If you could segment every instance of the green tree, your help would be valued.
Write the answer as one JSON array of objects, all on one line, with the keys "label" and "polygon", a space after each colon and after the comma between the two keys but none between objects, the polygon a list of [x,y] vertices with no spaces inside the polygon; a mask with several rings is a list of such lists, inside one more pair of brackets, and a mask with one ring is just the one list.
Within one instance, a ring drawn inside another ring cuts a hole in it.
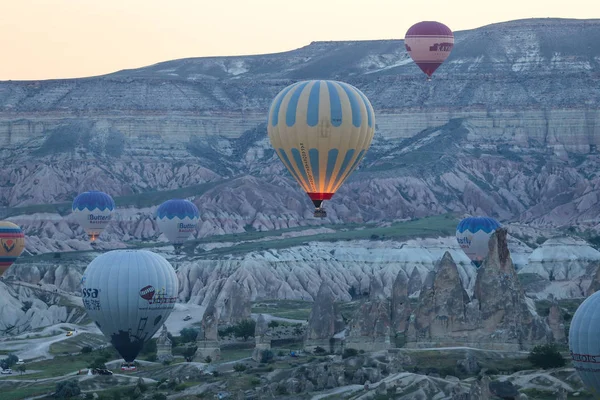
[{"label": "green tree", "polygon": [[190,346],[185,348],[182,354],[186,360],[188,362],[192,362],[195,355],[198,348],[197,346]]},{"label": "green tree", "polygon": [[24,364],[20,364],[22,365],[18,365],[16,369],[22,374],[26,372],[26,365]]},{"label": "green tree", "polygon": [[194,328],[184,328],[184,329],[180,331],[181,341],[181,343],[187,343],[196,341],[197,337],[199,333],[199,330]]},{"label": "green tree", "polygon": [[245,365],[240,363],[236,363],[233,367],[234,371],[238,372],[242,372],[246,370],[246,366]]},{"label": "green tree", "polygon": [[106,364],[105,366],[106,359],[102,357],[100,357],[95,359],[89,364],[88,368],[93,369],[97,368],[98,369],[106,369]]},{"label": "green tree", "polygon": [[256,322],[252,319],[246,319],[239,322],[234,328],[234,330],[236,337],[240,337],[246,340],[254,335]]},{"label": "green tree", "polygon": [[563,367],[566,362],[558,350],[555,344],[542,344],[534,347],[528,356],[528,360],[535,366],[539,368],[546,369]]},{"label": "green tree", "polygon": [[56,383],[56,389],[54,395],[55,398],[66,399],[78,396],[81,392],[78,381],[76,380],[67,380],[69,381],[64,381]]}]

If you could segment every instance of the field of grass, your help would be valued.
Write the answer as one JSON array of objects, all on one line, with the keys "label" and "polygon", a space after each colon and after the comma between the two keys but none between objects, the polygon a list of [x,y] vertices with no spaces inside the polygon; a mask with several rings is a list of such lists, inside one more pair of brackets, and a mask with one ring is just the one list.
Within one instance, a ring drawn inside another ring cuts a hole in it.
[{"label": "field of grass", "polygon": [[[468,350],[413,350],[406,352],[416,366],[412,370],[419,373],[432,372],[437,372],[443,377],[446,375],[453,375],[462,378],[467,377],[456,370],[457,361],[465,359]],[[536,369],[526,358],[508,357],[503,358],[496,353],[486,352],[481,351],[474,354],[481,367],[489,370],[490,374],[511,373],[522,370]]]},{"label": "field of grass", "polygon": [[104,336],[87,333],[83,333],[58,342],[52,343],[49,350],[51,354],[56,355],[67,353],[75,353],[80,352],[83,347],[88,346],[93,348],[108,343]]},{"label": "field of grass", "polygon": [[[251,357],[254,348],[233,348],[231,349],[225,348],[221,350],[221,358],[216,364],[237,360],[244,358]],[[248,339],[251,340],[253,339]]]},{"label": "field of grass", "polygon": [[[346,226],[331,226],[337,232],[289,238],[262,242],[241,243],[230,247],[217,248],[199,254],[203,257],[210,258],[218,257],[225,255],[255,251],[287,248],[304,244],[311,241],[330,242],[349,240],[370,239],[374,240],[401,239],[409,239],[418,237],[447,236],[454,234],[456,226],[458,220],[449,214],[444,214],[410,221],[394,223],[389,226],[383,227],[372,225],[360,225],[356,227]],[[195,242],[189,240],[183,248],[189,255],[195,247]],[[238,240],[246,240],[245,234],[238,235]],[[270,236],[277,235],[281,231],[270,231]]]},{"label": "field of grass", "polygon": [[110,360],[120,358],[120,357],[112,347],[105,348],[107,349],[92,351],[91,353],[62,356],[58,356],[53,359],[31,362],[25,364],[27,370],[32,371],[41,371],[30,374],[22,375],[15,375],[13,379],[38,379],[56,377],[75,372],[82,369],[85,369],[96,359],[106,354]]},{"label": "field of grass", "polygon": [[258,313],[269,314],[277,317],[301,320],[307,320],[311,311],[313,303],[306,301],[282,300],[265,300],[253,304],[252,309],[252,313]]},{"label": "field of grass", "polygon": [[54,383],[42,383],[44,384],[31,385],[13,389],[3,391],[1,396],[2,400],[21,400],[26,398],[48,394],[53,393],[57,385]]},{"label": "field of grass", "polygon": [[[458,220],[451,214],[444,214],[415,220],[394,223],[389,226],[380,227],[375,224],[329,224],[298,227],[268,231],[256,231],[250,230],[244,233],[236,234],[215,235],[199,239],[186,241],[182,249],[183,253],[209,259],[219,258],[224,255],[242,254],[254,251],[288,248],[301,245],[313,241],[331,242],[366,239],[375,240],[405,240],[418,237],[448,236],[453,234]],[[59,253],[46,253],[34,256],[23,254],[18,262],[61,261],[87,262],[83,258],[88,257],[90,261],[99,250],[85,250]],[[336,232],[279,239],[275,238],[287,232],[307,230],[322,227],[332,229]],[[240,243],[229,247],[217,248],[207,251],[197,250],[197,245],[205,243],[222,243],[225,242]],[[165,244],[151,241],[127,243],[129,248],[150,248],[164,245]],[[256,242],[257,239],[273,238],[273,240]],[[58,259],[56,254],[61,255]]]}]

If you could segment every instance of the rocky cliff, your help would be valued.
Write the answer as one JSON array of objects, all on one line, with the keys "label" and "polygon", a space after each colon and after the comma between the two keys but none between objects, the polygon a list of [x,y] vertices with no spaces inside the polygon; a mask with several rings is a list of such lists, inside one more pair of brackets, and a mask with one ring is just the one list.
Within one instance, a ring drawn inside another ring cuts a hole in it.
[{"label": "rocky cliff", "polygon": [[598,86],[593,84],[599,73],[600,45],[593,38],[600,36],[600,20],[531,19],[491,25],[456,33],[456,45],[450,57],[429,83],[408,57],[402,41],[322,42],[284,53],[257,56],[186,59],[85,79],[0,83],[0,154],[5,166],[0,173],[0,217],[10,216],[27,231],[29,251],[42,252],[86,249],[83,231],[69,217],[69,204],[78,192],[90,189],[104,190],[115,197],[118,207],[116,219],[101,238],[107,247],[122,246],[121,242],[160,239],[152,219],[157,204],[173,196],[191,198],[200,208],[202,221],[197,237],[314,225],[309,200],[284,169],[269,146],[264,121],[270,101],[284,86],[303,78],[328,78],[344,80],[363,90],[376,109],[377,127],[374,142],[360,168],[327,205],[328,223],[359,223],[389,221],[452,212],[486,213],[501,220],[548,226],[577,225],[579,229],[595,229],[598,221],[597,147],[599,134]]},{"label": "rocky cliff", "polygon": [[[506,242],[507,231],[501,227],[492,236],[489,244],[490,252],[477,274],[472,298],[464,289],[456,265],[447,252],[435,268],[433,281],[422,289],[417,306],[412,312],[408,326],[404,334],[409,347],[425,347],[437,345],[447,345],[451,346],[461,344],[476,347],[521,350],[553,339],[552,332],[546,321],[537,314],[532,300],[526,297],[524,291],[519,282]],[[565,337],[564,334],[556,339],[561,340]]]}]

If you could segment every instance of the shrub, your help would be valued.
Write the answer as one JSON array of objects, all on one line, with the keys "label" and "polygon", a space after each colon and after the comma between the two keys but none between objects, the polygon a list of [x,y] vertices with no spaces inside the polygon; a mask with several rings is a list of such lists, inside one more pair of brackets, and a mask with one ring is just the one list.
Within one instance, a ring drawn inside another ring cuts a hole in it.
[{"label": "shrub", "polygon": [[234,332],[236,337],[240,337],[246,340],[254,335],[256,322],[252,319],[241,320],[237,325],[234,326]]},{"label": "shrub", "polygon": [[566,362],[558,350],[555,344],[544,344],[542,345],[535,346],[528,356],[528,360],[535,366],[543,369],[558,368],[564,366]]},{"label": "shrub", "polygon": [[358,353],[358,351],[356,349],[352,348],[345,348],[343,352],[342,357],[343,359],[356,356]]},{"label": "shrub", "polygon": [[237,372],[242,372],[246,370],[246,366],[243,364],[238,363],[234,365],[233,369]]},{"label": "shrub", "polygon": [[81,391],[79,384],[77,380],[67,380],[69,381],[64,381],[56,383],[56,389],[54,397],[61,399],[65,399],[74,397],[80,395]]},{"label": "shrub", "polygon": [[272,351],[270,350],[264,350],[261,355],[261,359],[260,362],[263,363],[268,363],[272,361],[274,357],[274,355]]}]

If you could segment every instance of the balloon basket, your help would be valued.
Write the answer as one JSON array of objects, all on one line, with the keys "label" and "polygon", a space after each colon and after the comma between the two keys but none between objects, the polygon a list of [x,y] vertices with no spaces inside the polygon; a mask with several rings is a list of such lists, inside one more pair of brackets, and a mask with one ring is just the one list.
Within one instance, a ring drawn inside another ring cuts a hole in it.
[{"label": "balloon basket", "polygon": [[134,372],[132,371],[137,371],[137,367],[136,367],[135,363],[123,363],[121,366],[121,371],[129,371]]},{"label": "balloon basket", "polygon": [[320,208],[316,208],[314,212],[314,217],[319,218],[325,218],[327,215],[326,211],[324,209]]}]

